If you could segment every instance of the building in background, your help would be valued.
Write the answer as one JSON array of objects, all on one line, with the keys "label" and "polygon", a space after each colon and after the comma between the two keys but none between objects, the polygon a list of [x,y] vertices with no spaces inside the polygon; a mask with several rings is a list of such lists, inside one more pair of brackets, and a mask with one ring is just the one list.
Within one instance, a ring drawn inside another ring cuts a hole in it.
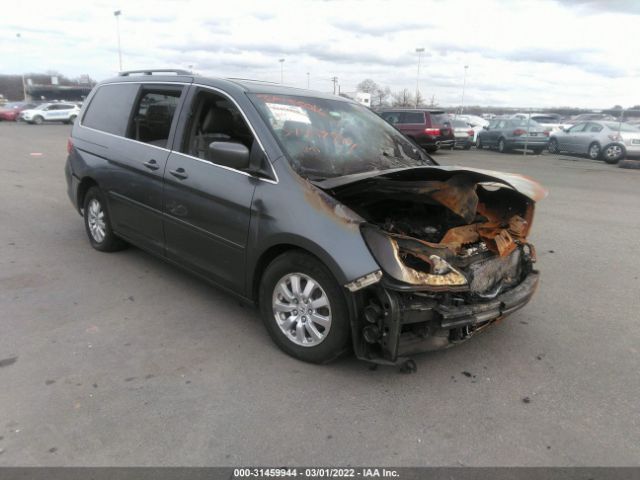
[{"label": "building in background", "polygon": [[84,100],[96,83],[87,74],[74,79],[70,79],[60,74],[41,74],[31,73],[23,75],[0,75],[0,94],[8,101],[51,101],[58,100],[79,102]]}]

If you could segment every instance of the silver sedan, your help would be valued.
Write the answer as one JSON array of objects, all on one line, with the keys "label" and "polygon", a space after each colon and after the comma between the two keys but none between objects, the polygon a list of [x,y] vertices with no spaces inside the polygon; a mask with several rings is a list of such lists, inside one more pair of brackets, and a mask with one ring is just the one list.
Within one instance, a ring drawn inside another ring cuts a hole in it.
[{"label": "silver sedan", "polygon": [[629,124],[611,121],[591,121],[579,123],[567,129],[555,132],[551,136],[548,149],[550,153],[560,153],[561,151],[578,154],[586,154],[593,159],[603,158],[606,163],[616,163],[627,155],[640,155],[640,129]]}]

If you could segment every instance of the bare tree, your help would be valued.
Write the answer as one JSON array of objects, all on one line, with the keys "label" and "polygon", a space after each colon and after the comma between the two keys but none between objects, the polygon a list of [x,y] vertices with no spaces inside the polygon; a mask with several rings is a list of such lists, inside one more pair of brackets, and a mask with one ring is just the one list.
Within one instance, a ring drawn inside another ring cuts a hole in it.
[{"label": "bare tree", "polygon": [[415,96],[406,88],[402,90],[391,95],[393,99],[392,105],[395,107],[411,107],[415,106]]},{"label": "bare tree", "polygon": [[376,98],[379,107],[383,106],[383,104],[386,104],[387,100],[391,95],[391,91],[389,87],[388,86],[383,88],[379,87],[375,92],[374,97]]},{"label": "bare tree", "polygon": [[379,87],[376,83],[376,82],[371,79],[365,79],[357,85],[357,91],[373,94],[379,89]]}]

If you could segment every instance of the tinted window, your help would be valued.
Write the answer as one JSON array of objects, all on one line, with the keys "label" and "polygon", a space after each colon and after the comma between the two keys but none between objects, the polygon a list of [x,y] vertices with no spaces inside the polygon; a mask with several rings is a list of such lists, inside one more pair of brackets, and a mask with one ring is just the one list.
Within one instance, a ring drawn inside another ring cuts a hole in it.
[{"label": "tinted window", "polygon": [[424,113],[420,112],[404,112],[400,123],[407,124],[423,124],[425,120],[424,119]]},{"label": "tinted window", "polygon": [[137,84],[114,84],[110,85],[104,85],[99,88],[94,95],[83,117],[82,125],[88,127],[116,135],[124,136],[127,130],[127,126],[131,111],[139,85]]},{"label": "tinted window", "polygon": [[174,115],[182,92],[182,88],[173,88],[165,90],[142,90],[135,108],[131,125],[127,137],[139,141],[152,144],[157,146],[166,147]]},{"label": "tinted window", "polygon": [[603,127],[604,126],[594,123],[589,123],[586,129],[586,131],[593,133],[596,133],[602,131]]},{"label": "tinted window", "polygon": [[400,112],[383,112],[381,115],[383,119],[392,124],[395,124],[400,122],[400,118],[401,114]]},{"label": "tinted window", "polygon": [[446,124],[450,124],[450,118],[445,114],[437,114],[431,113],[430,115],[431,121],[431,125],[434,126],[441,126]]}]

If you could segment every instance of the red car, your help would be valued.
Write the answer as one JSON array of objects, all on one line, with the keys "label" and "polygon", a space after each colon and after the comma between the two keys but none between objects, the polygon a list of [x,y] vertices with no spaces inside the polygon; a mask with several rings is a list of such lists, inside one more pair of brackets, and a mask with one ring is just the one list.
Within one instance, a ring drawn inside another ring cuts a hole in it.
[{"label": "red car", "polygon": [[390,123],[406,136],[410,138],[420,146],[430,153],[434,152],[440,148],[453,148],[455,144],[455,135],[448,116],[442,110],[418,109],[388,109],[378,113],[383,119]]},{"label": "red car", "polygon": [[37,105],[33,103],[19,102],[9,102],[0,108],[0,120],[9,121],[17,121],[19,114],[24,110],[33,108]]}]

